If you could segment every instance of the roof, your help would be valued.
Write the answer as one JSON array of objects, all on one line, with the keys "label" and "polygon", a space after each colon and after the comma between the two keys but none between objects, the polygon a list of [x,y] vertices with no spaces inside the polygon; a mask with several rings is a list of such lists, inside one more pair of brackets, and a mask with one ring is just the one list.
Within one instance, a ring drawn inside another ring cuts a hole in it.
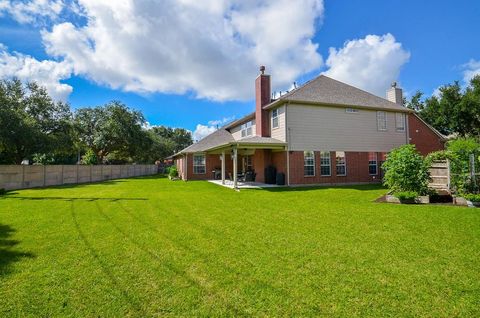
[{"label": "roof", "polygon": [[235,141],[232,143],[241,145],[242,144],[264,144],[273,145],[277,144],[280,145],[284,145],[287,143],[280,140],[273,138],[269,137],[251,136],[253,137],[243,138]]},{"label": "roof", "polygon": [[236,145],[240,146],[245,145],[255,145],[282,146],[287,144],[280,140],[274,138],[268,137],[264,137],[256,136],[244,138],[240,140],[235,140],[230,132],[223,127],[209,135],[197,142],[168,158],[173,158],[181,154],[190,153],[203,152],[219,148],[230,145]]},{"label": "roof", "polygon": [[333,79],[324,75],[321,75],[316,78],[308,82],[302,86],[282,96],[263,108],[269,108],[273,107],[281,102],[289,101],[322,104],[349,106],[361,108],[370,108],[381,109],[405,112],[412,112],[409,109],[360,89]]},{"label": "roof", "polygon": [[243,117],[228,124],[221,128],[228,129],[230,129],[243,123],[248,120],[256,118],[255,117],[256,112],[253,112]]}]

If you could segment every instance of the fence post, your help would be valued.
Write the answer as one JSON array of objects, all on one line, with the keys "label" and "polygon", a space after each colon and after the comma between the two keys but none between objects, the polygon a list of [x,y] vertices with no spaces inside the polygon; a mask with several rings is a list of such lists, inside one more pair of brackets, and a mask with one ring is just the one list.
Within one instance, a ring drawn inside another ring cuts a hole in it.
[{"label": "fence post", "polygon": [[21,187],[24,188],[25,186],[25,165],[22,165],[22,183]]},{"label": "fence post", "polygon": [[470,176],[474,187],[476,187],[476,181],[475,160],[475,156],[472,152],[469,157],[470,165]]}]

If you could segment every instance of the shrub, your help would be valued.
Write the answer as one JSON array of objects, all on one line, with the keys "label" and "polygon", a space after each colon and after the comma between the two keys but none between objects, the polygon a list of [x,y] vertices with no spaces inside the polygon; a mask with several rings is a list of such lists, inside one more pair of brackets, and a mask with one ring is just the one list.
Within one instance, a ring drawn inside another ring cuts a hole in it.
[{"label": "shrub", "polygon": [[472,202],[480,202],[480,194],[466,194],[464,195],[463,195],[466,200],[468,200]]},{"label": "shrub", "polygon": [[472,180],[470,173],[470,156],[472,153],[477,160],[476,165],[480,165],[479,158],[480,160],[480,144],[473,138],[458,138],[447,143],[447,153],[449,153],[451,176],[451,184],[454,191],[458,193],[471,193],[479,191],[478,184],[480,180]]},{"label": "shrub", "polygon": [[414,191],[404,191],[402,192],[398,192],[394,194],[402,203],[414,203],[417,197],[418,197],[418,193]]},{"label": "shrub", "polygon": [[384,180],[383,184],[395,193],[409,191],[424,195],[428,193],[428,183],[430,178],[429,169],[429,165],[417,151],[414,145],[403,145],[393,150],[388,154],[387,158],[382,167],[385,171]]},{"label": "shrub", "polygon": [[5,195],[7,192],[4,188],[0,188],[0,195]]},{"label": "shrub", "polygon": [[169,177],[174,178],[178,177],[178,171],[176,167],[177,166],[172,166],[168,168],[168,173]]},{"label": "shrub", "polygon": [[82,157],[81,162],[81,164],[86,165],[93,165],[97,164],[98,161],[97,156],[93,150],[89,149]]}]

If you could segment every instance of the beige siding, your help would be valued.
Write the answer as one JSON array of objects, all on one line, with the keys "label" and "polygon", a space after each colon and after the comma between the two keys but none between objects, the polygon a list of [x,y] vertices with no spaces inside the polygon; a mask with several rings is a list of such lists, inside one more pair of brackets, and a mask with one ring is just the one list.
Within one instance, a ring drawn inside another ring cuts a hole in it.
[{"label": "beige siding", "polygon": [[278,107],[278,121],[279,123],[278,128],[273,128],[272,121],[272,111],[274,110],[270,110],[269,114],[271,131],[271,137],[274,138],[278,139],[282,141],[286,141],[286,125],[285,127],[286,119],[286,114],[285,109],[286,109],[285,105],[281,105],[283,106]]},{"label": "beige siding", "polygon": [[406,132],[397,132],[395,126],[395,112],[387,112],[387,131],[377,131],[376,111],[372,110],[361,110],[357,113],[346,113],[344,107],[331,107],[289,104],[288,107],[288,123],[289,149],[295,151],[309,150],[342,151],[368,151],[387,152],[394,148],[406,143]]},{"label": "beige siding", "polygon": [[[241,132],[241,124],[239,125],[234,127],[230,129],[230,133],[231,132],[234,139],[237,140],[242,139]],[[255,120],[251,120],[252,122],[252,135],[247,137],[251,137],[256,135],[256,127]]]}]

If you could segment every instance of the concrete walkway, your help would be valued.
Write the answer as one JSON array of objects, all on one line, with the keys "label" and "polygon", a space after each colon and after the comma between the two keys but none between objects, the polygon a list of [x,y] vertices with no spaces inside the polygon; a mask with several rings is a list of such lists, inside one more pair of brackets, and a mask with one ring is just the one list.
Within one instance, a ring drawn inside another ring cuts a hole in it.
[{"label": "concrete walkway", "polygon": [[[284,187],[274,184],[268,184],[257,182],[237,182],[237,188],[240,189],[260,189],[265,188]],[[225,180],[225,185],[224,183],[223,185],[221,180],[208,180],[208,182],[229,188],[233,189],[234,185],[233,181],[229,180]]]}]

